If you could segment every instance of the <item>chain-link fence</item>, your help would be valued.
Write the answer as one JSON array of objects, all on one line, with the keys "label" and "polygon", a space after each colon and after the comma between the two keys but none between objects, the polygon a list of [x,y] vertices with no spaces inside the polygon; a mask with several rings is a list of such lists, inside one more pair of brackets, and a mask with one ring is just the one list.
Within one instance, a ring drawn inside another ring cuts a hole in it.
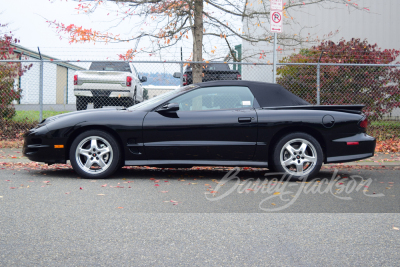
[{"label": "chain-link fence", "polygon": [[[82,61],[30,60],[12,60],[0,62],[0,99],[1,124],[0,133],[2,139],[20,138],[22,133],[31,128],[44,118],[65,112],[106,107],[128,107],[193,82],[193,63],[176,61]],[[387,138],[400,135],[400,95],[398,83],[400,65],[347,64],[289,63],[278,63],[277,82],[292,92],[313,104],[329,105],[334,104],[366,104],[365,111],[370,117],[370,133],[379,138]],[[202,81],[221,80],[240,80],[273,82],[272,64],[205,62],[202,66]]]}]

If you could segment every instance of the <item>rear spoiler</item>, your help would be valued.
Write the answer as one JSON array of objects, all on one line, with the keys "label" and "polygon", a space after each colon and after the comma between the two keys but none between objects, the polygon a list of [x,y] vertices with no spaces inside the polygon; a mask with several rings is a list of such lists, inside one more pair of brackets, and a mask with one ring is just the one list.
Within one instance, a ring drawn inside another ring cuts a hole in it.
[{"label": "rear spoiler", "polygon": [[288,110],[286,109],[294,110],[292,109],[299,110],[317,110],[336,111],[345,112],[349,113],[360,114],[362,113],[362,109],[366,106],[364,105],[300,105],[296,106],[290,106],[270,107],[264,107],[261,109],[282,110]]}]

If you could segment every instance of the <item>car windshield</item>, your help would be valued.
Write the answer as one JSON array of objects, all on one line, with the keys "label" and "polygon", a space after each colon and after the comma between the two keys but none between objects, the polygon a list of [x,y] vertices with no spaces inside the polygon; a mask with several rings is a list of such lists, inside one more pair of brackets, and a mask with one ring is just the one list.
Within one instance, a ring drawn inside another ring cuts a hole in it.
[{"label": "car windshield", "polygon": [[146,109],[160,105],[168,99],[180,94],[185,91],[191,90],[193,88],[198,87],[195,85],[189,85],[187,86],[181,87],[166,93],[157,96],[153,98],[147,100],[135,105],[128,108],[128,110],[146,110]]}]

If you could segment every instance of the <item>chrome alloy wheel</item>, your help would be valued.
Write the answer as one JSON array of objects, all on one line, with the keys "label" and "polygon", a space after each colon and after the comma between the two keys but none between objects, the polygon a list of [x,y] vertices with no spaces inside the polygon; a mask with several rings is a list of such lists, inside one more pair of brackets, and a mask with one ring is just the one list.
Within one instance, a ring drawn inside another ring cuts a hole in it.
[{"label": "chrome alloy wheel", "polygon": [[83,139],[78,145],[75,152],[75,158],[78,165],[84,172],[91,174],[98,174],[103,172],[107,170],[110,166],[113,160],[113,151],[111,146],[109,142],[103,138],[98,136],[90,136]]},{"label": "chrome alloy wheel", "polygon": [[308,141],[304,139],[299,138],[288,141],[282,148],[280,154],[280,163],[287,173],[296,176],[304,176],[308,174],[315,168],[317,160],[317,155],[315,147]]}]

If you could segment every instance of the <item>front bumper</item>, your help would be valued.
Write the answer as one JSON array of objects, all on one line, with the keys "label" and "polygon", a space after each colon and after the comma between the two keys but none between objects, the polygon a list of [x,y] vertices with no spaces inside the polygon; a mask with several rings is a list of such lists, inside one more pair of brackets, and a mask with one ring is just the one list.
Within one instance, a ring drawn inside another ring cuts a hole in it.
[{"label": "front bumper", "polygon": [[61,163],[66,163],[65,148],[55,148],[55,145],[59,145],[64,142],[60,141],[62,140],[52,138],[46,125],[36,128],[30,130],[24,134],[24,143],[22,151],[23,155],[32,161],[48,163],[48,164]]},{"label": "front bumper", "polygon": [[[375,138],[364,133],[361,133],[356,135],[348,137],[332,140],[328,148],[328,154],[325,163],[336,163],[349,162],[363,159],[368,158],[374,156],[376,142]],[[353,144],[358,142],[358,146]]]}]

